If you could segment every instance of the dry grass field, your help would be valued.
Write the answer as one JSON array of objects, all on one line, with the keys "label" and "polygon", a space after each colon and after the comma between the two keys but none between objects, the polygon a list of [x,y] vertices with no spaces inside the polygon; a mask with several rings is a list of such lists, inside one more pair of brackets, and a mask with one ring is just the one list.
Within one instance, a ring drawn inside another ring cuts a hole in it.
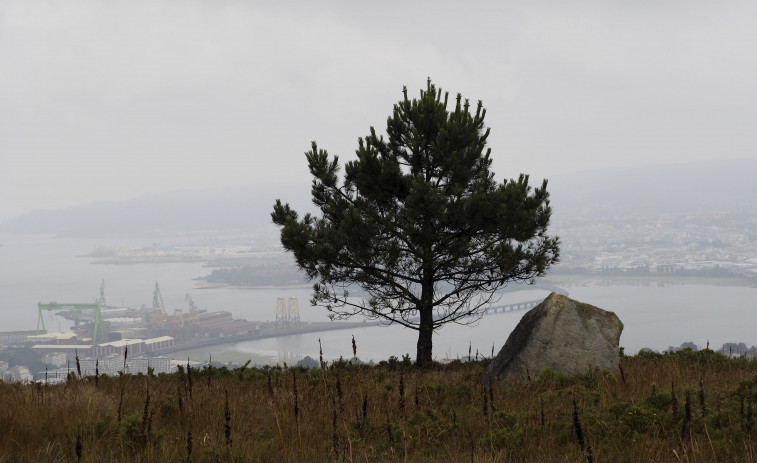
[{"label": "dry grass field", "polygon": [[330,461],[593,462],[700,462],[755,461],[753,411],[757,394],[757,361],[740,358],[730,359],[708,350],[694,352],[686,350],[673,354],[643,354],[621,358],[622,373],[611,374],[594,371],[582,376],[566,378],[547,370],[527,382],[482,387],[481,379],[488,361],[455,362],[421,370],[396,358],[373,367],[337,362],[323,369],[286,368],[222,368],[183,369],[176,374],[78,378],[73,373],[65,384],[53,385],[0,383],[0,462],[80,461],[85,462],[325,462]]}]

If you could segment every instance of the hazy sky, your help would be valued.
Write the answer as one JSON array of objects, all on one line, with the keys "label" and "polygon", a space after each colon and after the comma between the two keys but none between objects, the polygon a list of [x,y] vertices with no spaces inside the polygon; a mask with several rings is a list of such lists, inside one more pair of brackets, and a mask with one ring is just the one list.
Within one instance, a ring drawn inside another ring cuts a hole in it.
[{"label": "hazy sky", "polygon": [[348,159],[371,125],[382,131],[393,104],[400,99],[403,84],[416,97],[429,75],[442,89],[484,102],[498,180],[525,172],[539,178],[576,170],[648,163],[673,163],[714,158],[757,158],[757,1],[555,1],[493,2],[395,1],[373,2],[158,1],[0,0],[0,221],[38,208],[54,208],[98,200],[118,200],[156,191],[297,180],[310,182],[303,154],[314,140],[331,153]]}]

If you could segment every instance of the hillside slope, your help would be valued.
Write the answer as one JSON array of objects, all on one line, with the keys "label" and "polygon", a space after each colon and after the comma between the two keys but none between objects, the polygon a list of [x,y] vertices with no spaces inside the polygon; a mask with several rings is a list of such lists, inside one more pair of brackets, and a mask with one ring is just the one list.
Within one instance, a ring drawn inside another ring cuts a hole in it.
[{"label": "hillside slope", "polygon": [[[719,211],[724,212],[755,211],[757,196],[757,160],[731,160],[677,165],[654,165],[578,172],[549,178],[549,188],[555,219],[568,220],[572,218],[593,219],[622,216]],[[21,233],[50,233],[62,236],[79,236],[211,230],[254,230],[272,226],[269,215],[276,198],[281,198],[300,211],[311,208],[309,197],[310,183],[273,185],[178,191],[141,196],[131,200],[116,202],[95,202],[58,210],[36,211],[0,223],[0,232]]]}]

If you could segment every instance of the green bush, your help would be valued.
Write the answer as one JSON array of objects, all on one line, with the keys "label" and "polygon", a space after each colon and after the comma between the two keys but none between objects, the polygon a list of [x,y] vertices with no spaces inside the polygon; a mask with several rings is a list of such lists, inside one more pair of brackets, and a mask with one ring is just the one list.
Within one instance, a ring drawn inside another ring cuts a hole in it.
[{"label": "green bush", "polygon": [[140,412],[135,412],[124,417],[119,424],[119,434],[124,442],[132,445],[137,443],[141,440],[142,434],[142,418]]}]

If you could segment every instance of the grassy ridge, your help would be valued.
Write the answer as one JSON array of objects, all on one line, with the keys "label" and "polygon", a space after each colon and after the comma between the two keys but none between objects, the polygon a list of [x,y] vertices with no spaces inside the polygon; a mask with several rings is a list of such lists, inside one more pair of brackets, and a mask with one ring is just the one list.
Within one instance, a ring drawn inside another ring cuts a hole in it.
[{"label": "grassy ridge", "polygon": [[0,384],[0,461],[177,461],[280,461],[464,461],[487,462],[522,461],[618,461],[755,461],[753,411],[757,390],[757,360],[731,359],[707,350],[696,352],[686,350],[671,355],[643,354],[621,359],[622,372],[614,375],[596,371],[569,379],[547,370],[527,383],[485,386],[480,383],[487,361],[458,363],[421,370],[392,360],[373,367],[336,363],[324,370],[285,368],[193,369],[170,375],[74,378],[57,386]]}]

